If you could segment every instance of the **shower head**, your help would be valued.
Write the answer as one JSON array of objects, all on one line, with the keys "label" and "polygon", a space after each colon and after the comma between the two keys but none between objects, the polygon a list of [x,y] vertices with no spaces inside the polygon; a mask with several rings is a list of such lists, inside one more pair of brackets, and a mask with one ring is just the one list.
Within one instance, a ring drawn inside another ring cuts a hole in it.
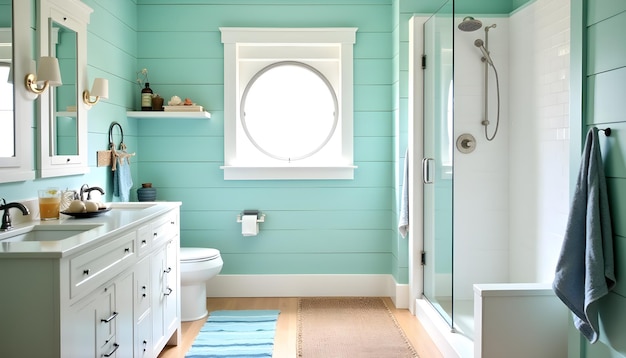
[{"label": "shower head", "polygon": [[483,40],[479,39],[477,39],[474,41],[474,45],[480,49],[483,55],[483,58],[492,66],[493,66],[493,62],[489,54],[484,45],[484,44]]},{"label": "shower head", "polygon": [[470,16],[466,16],[462,21],[458,26],[458,27],[461,31],[468,32],[476,31],[482,27],[482,22]]}]

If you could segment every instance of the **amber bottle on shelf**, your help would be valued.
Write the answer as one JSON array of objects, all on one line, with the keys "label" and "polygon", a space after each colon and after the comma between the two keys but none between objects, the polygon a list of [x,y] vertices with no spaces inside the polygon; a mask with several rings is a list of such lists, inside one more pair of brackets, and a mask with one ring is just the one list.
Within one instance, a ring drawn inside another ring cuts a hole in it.
[{"label": "amber bottle on shelf", "polygon": [[145,88],[142,89],[141,94],[141,110],[144,111],[151,111],[152,109],[152,98],[153,92],[151,88],[150,89],[149,84],[147,81],[145,84]]}]

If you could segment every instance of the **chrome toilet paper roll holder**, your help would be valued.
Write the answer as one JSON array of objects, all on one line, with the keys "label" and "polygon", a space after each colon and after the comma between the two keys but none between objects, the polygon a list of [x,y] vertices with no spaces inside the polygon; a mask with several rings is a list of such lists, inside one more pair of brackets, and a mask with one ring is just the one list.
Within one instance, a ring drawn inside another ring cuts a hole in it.
[{"label": "chrome toilet paper roll holder", "polygon": [[264,222],[265,218],[265,214],[264,214],[257,210],[244,210],[243,212],[237,215],[237,222],[240,223],[242,222],[242,217],[246,215],[256,215],[257,217],[256,223]]}]

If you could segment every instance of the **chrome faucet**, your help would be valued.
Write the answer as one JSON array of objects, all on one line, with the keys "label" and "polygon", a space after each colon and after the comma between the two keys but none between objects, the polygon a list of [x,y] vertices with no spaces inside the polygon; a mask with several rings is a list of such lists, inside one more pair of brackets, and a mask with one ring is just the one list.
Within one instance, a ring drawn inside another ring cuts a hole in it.
[{"label": "chrome faucet", "polygon": [[1,231],[7,231],[12,229],[12,225],[11,220],[9,209],[14,208],[20,209],[23,215],[29,215],[30,213],[28,209],[22,204],[17,202],[12,202],[7,204],[4,198],[2,200],[2,205],[0,205],[0,210],[4,210],[2,221],[0,228]]},{"label": "chrome faucet", "polygon": [[84,199],[84,193],[87,193],[87,199],[85,200],[90,200],[91,198],[91,191],[95,190],[99,191],[103,196],[105,193],[103,189],[99,187],[92,187],[90,188],[87,184],[83,184],[80,189],[79,193],[80,197],[80,200],[83,201]]}]

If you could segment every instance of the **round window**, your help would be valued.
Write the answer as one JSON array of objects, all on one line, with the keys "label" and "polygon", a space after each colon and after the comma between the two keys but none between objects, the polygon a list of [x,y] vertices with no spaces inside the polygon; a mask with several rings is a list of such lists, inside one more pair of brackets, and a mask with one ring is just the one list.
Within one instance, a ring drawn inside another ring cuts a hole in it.
[{"label": "round window", "polygon": [[253,76],[244,91],[240,109],[240,117],[243,128],[248,138],[257,149],[267,155],[278,160],[291,161],[307,158],[319,151],[330,141],[336,129],[338,121],[338,101],[331,84],[318,70],[304,63],[293,61],[283,61],[267,66]]}]

